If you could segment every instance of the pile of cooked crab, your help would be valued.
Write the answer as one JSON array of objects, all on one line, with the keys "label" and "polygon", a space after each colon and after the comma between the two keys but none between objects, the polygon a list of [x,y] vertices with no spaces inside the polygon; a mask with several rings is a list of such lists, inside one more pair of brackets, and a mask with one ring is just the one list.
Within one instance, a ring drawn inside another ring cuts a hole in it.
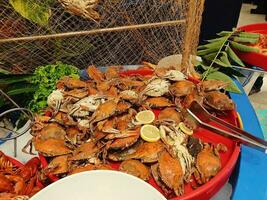
[{"label": "pile of cooked crab", "polygon": [[[45,174],[53,174],[61,178],[68,175],[90,170],[105,169],[110,170],[114,169],[134,175],[147,182],[152,177],[166,195],[174,195],[178,196],[184,194],[184,184],[190,183],[190,179],[195,179],[199,185],[206,183],[221,170],[221,160],[219,152],[228,150],[224,145],[206,143],[194,136],[195,125],[188,117],[186,110],[192,102],[196,101],[215,113],[222,113],[234,109],[234,103],[222,90],[228,85],[223,81],[209,80],[197,83],[187,80],[186,76],[179,71],[172,68],[163,68],[155,69],[151,75],[143,76],[135,74],[124,76],[121,72],[121,68],[116,66],[109,67],[105,73],[94,66],[89,66],[86,70],[90,80],[82,80],[69,77],[63,77],[58,82],[54,91],[49,95],[47,100],[48,106],[42,115],[37,115],[32,130],[33,137],[31,141],[35,149],[47,159],[48,165],[44,170]],[[153,142],[147,142],[140,137],[140,130],[143,124],[136,121],[135,117],[137,113],[146,110],[157,111],[157,116],[151,124],[157,127],[160,132],[160,139]],[[181,122],[188,129],[193,131],[189,133],[180,128]]]}]

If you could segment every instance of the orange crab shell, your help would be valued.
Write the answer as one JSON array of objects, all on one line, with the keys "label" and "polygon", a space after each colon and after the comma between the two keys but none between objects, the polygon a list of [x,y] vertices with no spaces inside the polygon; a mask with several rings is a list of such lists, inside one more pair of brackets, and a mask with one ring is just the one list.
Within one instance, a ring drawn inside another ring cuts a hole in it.
[{"label": "orange crab shell", "polygon": [[154,98],[150,98],[146,99],[146,105],[147,103],[149,107],[152,108],[160,108],[174,106],[174,104],[168,99],[164,97],[152,97]]},{"label": "orange crab shell", "polygon": [[62,155],[71,153],[73,151],[69,149],[69,148],[65,146],[65,144],[64,140],[56,139],[52,138],[45,140],[41,140],[37,138],[33,138],[33,144],[35,148],[35,150],[49,157],[54,156]]},{"label": "orange crab shell", "polygon": [[129,159],[131,160],[126,160],[121,163],[119,169],[121,171],[130,174],[139,178],[146,181],[147,180],[149,179],[150,175],[150,173],[148,167],[141,163],[141,162],[137,160],[133,160]]},{"label": "orange crab shell", "polygon": [[50,172],[54,174],[60,174],[67,173],[69,170],[68,159],[69,155],[61,155],[63,156],[54,157],[45,169],[45,170]]},{"label": "orange crab shell", "polygon": [[161,121],[167,120],[171,120],[177,123],[178,125],[182,120],[182,116],[176,109],[171,107],[172,108],[166,108],[160,111],[158,116],[158,120]]},{"label": "orange crab shell", "polygon": [[163,143],[159,141],[151,143],[147,142],[145,142],[143,143],[137,147],[134,153],[127,156],[126,155],[126,159],[132,158],[133,159],[140,159],[142,162],[147,163],[152,163],[157,161],[159,153],[163,151],[164,149],[165,148]]},{"label": "orange crab shell", "polygon": [[87,73],[91,79],[92,78],[94,81],[99,82],[104,81],[105,78],[103,73],[97,68],[93,65],[90,66],[86,69]]},{"label": "orange crab shell", "polygon": [[163,151],[160,155],[159,158],[159,162],[158,160],[159,166],[158,165],[159,170],[159,174],[161,178],[162,181],[170,188],[174,190],[175,194],[179,196],[179,195],[183,194],[183,189],[184,191],[183,184],[183,180],[184,176],[183,171],[181,166],[180,161],[172,157],[167,151]]},{"label": "orange crab shell", "polygon": [[70,157],[69,160],[82,160],[91,158],[95,156],[96,154],[100,149],[100,148],[94,141],[91,141],[84,143],[74,150],[73,154],[74,155]]},{"label": "orange crab shell", "polygon": [[131,136],[123,138],[119,138],[114,140],[109,147],[109,149],[118,149],[122,150],[132,145],[137,142],[138,139],[140,135],[140,127],[139,127],[134,130],[129,130],[125,131],[125,134],[127,134],[127,132],[132,133],[130,134],[135,133],[135,135],[133,136]]},{"label": "orange crab shell", "polygon": [[173,84],[169,87],[169,90],[171,94],[177,97],[182,97],[187,95],[191,93],[196,89],[196,85],[192,82],[187,80],[181,80],[183,81],[178,81]]},{"label": "orange crab shell", "polygon": [[74,78],[72,78],[67,76],[65,77],[64,77],[60,80],[63,82],[64,86],[70,89],[81,88],[85,88],[87,87],[87,83],[81,80]]},{"label": "orange crab shell", "polygon": [[114,78],[119,78],[120,76],[119,71],[120,73],[120,70],[124,67],[120,66],[110,66],[109,68],[108,66],[106,73],[105,71],[105,76],[107,80],[116,79]]},{"label": "orange crab shell", "polygon": [[225,94],[221,92],[217,91],[213,91],[205,93],[204,103],[213,108],[217,110],[223,111],[234,110],[235,108],[235,103]]},{"label": "orange crab shell", "polygon": [[220,150],[226,151],[227,150],[226,146],[222,145],[217,145],[217,147],[215,149],[213,145],[205,144],[203,150],[198,153],[196,161],[196,166],[197,170],[194,173],[195,178],[196,180],[199,184],[203,184],[207,182],[219,172],[221,168],[221,160],[219,155],[218,152]]}]

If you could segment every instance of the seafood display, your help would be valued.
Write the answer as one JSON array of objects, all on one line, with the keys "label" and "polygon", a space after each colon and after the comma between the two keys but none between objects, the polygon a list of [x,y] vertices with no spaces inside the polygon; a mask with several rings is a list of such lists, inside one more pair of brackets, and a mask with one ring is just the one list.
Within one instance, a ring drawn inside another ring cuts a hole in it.
[{"label": "seafood display", "polygon": [[[199,186],[206,183],[220,171],[221,167],[220,151],[224,153],[228,149],[222,144],[217,144],[216,148],[213,144],[207,143],[195,137],[194,132],[197,127],[189,123],[185,110],[193,101],[197,101],[214,113],[222,114],[235,108],[234,102],[221,90],[227,86],[218,80],[211,84],[205,81],[197,84],[190,81],[180,72],[171,68],[156,72],[147,76],[134,75],[130,76],[124,76],[120,74],[120,67],[113,66],[104,73],[94,66],[89,66],[86,71],[91,79],[85,81],[68,77],[64,77],[58,82],[57,87],[48,97],[48,106],[42,114],[36,115],[32,133],[33,137],[29,143],[41,154],[46,158],[48,164],[44,169],[44,174],[52,174],[60,178],[84,171],[101,169],[110,170],[118,170],[135,176],[145,181],[154,179],[167,198],[184,195],[184,184],[190,184],[190,180],[194,179]],[[150,122],[145,116],[137,115],[142,111],[151,110],[156,113]],[[143,126],[151,125],[151,132],[144,133]],[[27,145],[23,151],[27,151]],[[149,137],[153,137],[150,141]]]},{"label": "seafood display", "polygon": [[40,169],[40,160],[36,157],[30,160],[23,166],[19,167],[14,164],[5,154],[0,151],[0,199],[7,200],[24,199],[28,199],[43,188],[37,181],[38,177],[38,173],[37,173]]}]

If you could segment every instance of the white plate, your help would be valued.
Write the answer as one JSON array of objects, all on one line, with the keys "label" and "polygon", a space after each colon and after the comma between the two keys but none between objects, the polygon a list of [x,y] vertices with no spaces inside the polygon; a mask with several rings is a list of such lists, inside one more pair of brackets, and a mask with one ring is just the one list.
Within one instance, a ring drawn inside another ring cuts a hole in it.
[{"label": "white plate", "polygon": [[89,171],[76,174],[66,177],[48,186],[39,192],[30,199],[33,200],[88,200],[154,200],[167,200],[164,196],[153,187],[144,181],[131,175],[126,174],[118,171],[104,170],[97,170],[93,171]]}]

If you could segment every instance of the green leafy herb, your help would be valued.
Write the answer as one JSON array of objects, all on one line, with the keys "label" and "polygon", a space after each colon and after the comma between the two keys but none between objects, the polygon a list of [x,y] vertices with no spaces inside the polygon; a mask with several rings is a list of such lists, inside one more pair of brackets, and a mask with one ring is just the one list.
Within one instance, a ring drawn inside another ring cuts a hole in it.
[{"label": "green leafy herb", "polygon": [[56,84],[59,79],[64,76],[71,76],[77,78],[79,78],[78,74],[78,70],[76,67],[58,62],[57,64],[51,65],[41,66],[36,69],[34,73],[34,76],[31,81],[32,84],[36,85],[37,88],[33,96],[33,100],[29,103],[29,107],[33,112],[37,112],[46,107],[47,103],[46,104],[48,95],[52,92],[52,91],[56,89]]},{"label": "green leafy herb", "polygon": [[244,67],[245,65],[241,60],[231,48],[229,45],[226,50],[231,60],[239,65]]},{"label": "green leafy herb", "polygon": [[250,45],[253,44],[257,44],[260,38],[260,34],[246,32],[237,30],[231,31],[223,31],[217,34],[219,37],[214,39],[208,40],[206,44],[198,47],[197,55],[201,56],[203,61],[200,66],[201,72],[203,73],[202,80],[206,79],[213,70],[211,69],[217,69],[222,72],[227,73],[227,75],[231,76],[233,72],[237,75],[241,75],[241,73],[236,73],[236,71],[230,70],[224,70],[224,68],[229,68],[232,64],[236,64],[241,66],[245,66],[241,59],[237,55],[233,49],[243,52],[258,52],[259,49]]}]

